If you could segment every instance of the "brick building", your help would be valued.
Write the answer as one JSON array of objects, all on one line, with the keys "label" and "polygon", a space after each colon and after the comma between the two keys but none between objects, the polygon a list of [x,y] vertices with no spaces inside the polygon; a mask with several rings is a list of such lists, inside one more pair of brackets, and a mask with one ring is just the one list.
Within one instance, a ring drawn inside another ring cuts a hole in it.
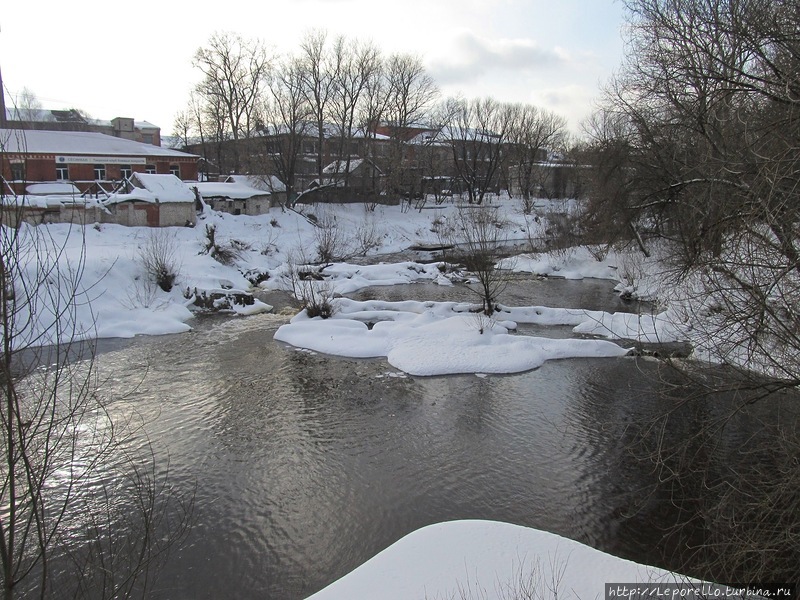
[{"label": "brick building", "polygon": [[42,182],[72,182],[82,193],[102,189],[108,191],[118,182],[135,173],[172,174],[180,179],[197,180],[197,156],[149,144],[93,132],[0,129],[0,174],[3,180],[1,194],[18,194],[25,193],[27,184]]}]

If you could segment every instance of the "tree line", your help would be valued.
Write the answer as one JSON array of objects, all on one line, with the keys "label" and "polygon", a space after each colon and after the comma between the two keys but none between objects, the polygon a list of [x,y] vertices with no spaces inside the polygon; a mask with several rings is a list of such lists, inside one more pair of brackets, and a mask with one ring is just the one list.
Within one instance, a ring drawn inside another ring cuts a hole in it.
[{"label": "tree line", "polygon": [[[506,103],[489,98],[470,100],[461,97],[441,98],[437,84],[427,72],[419,56],[402,53],[384,55],[374,43],[343,36],[331,38],[326,31],[313,30],[301,38],[297,52],[279,57],[263,41],[225,32],[216,33],[195,53],[193,62],[203,77],[190,93],[188,104],[175,118],[175,131],[186,147],[196,141],[219,172],[274,173],[286,186],[289,197],[297,189],[300,171],[312,171],[320,181],[328,159],[339,160],[337,168],[346,187],[353,158],[368,158],[379,165],[385,178],[384,188],[391,193],[408,192],[411,180],[446,173],[458,181],[471,202],[480,203],[492,186],[510,186],[508,165],[524,165],[512,171],[515,182],[526,197],[534,196],[539,186],[532,166],[544,149],[563,150],[567,141],[566,120],[555,113],[530,105]],[[303,157],[313,156],[314,165],[303,164]],[[429,136],[413,138],[421,131],[435,132]]]}]

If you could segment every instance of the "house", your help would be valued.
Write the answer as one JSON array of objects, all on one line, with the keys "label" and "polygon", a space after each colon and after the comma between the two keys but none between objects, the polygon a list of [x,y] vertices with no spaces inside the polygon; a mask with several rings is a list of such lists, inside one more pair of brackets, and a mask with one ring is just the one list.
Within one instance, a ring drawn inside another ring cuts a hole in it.
[{"label": "house", "polygon": [[171,174],[182,179],[197,179],[197,156],[178,151],[118,137],[92,132],[7,129],[0,129],[0,174],[5,182],[1,193],[23,194],[26,186],[32,183],[53,182],[71,182],[83,193],[93,192],[96,197],[101,190],[110,191],[116,182],[121,182],[134,173]]},{"label": "house", "polygon": [[382,171],[369,159],[359,158],[351,158],[347,160],[336,160],[325,166],[322,171],[321,187],[346,187],[356,192],[377,192],[381,186]]},{"label": "house", "polygon": [[230,175],[225,178],[223,182],[230,183],[236,183],[261,190],[268,191],[271,195],[272,206],[276,206],[285,204],[287,197],[287,190],[285,184],[277,177],[273,175],[257,175]]},{"label": "house", "polygon": [[101,202],[102,206],[107,209],[112,218],[103,220],[127,226],[141,226],[160,227],[193,225],[196,216],[194,192],[182,181],[172,174],[133,173],[127,180],[123,190],[112,194]]},{"label": "house", "polygon": [[308,189],[297,200],[305,203],[312,202],[346,203],[355,202],[379,202],[387,200],[382,194],[384,186],[384,177],[382,172],[371,160],[362,158],[352,158],[348,160],[337,160],[323,167],[322,178],[312,181]]},{"label": "house", "polygon": [[191,184],[199,193],[202,198],[212,209],[230,214],[254,216],[267,213],[273,205],[273,196],[269,191],[252,187],[243,182],[231,181],[226,180],[226,182],[200,182]]}]

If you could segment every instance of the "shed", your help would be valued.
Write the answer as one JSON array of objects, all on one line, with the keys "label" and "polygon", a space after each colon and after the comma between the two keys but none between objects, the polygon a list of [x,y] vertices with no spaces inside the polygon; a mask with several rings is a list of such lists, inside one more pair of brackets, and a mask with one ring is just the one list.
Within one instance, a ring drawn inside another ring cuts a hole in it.
[{"label": "shed", "polygon": [[228,175],[224,181],[226,183],[235,183],[269,192],[271,196],[272,207],[286,203],[286,186],[279,178],[273,175],[265,175],[252,174],[248,175]]},{"label": "shed", "polygon": [[230,182],[199,182],[193,185],[205,202],[214,210],[236,215],[242,214],[252,216],[263,214],[269,211],[272,205],[272,194],[268,191],[249,186],[244,183]]},{"label": "shed", "polygon": [[112,214],[116,223],[129,226],[148,226],[152,227],[181,226],[193,224],[195,217],[195,195],[189,187],[176,176],[169,174],[155,174],[133,173],[128,179],[123,191],[112,194],[102,203]]}]

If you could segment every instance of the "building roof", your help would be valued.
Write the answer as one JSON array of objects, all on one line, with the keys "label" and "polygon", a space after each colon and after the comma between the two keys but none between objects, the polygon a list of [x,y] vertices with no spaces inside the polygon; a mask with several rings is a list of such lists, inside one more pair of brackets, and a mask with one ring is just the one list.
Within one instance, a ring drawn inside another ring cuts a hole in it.
[{"label": "building roof", "polygon": [[172,158],[196,158],[196,155],[94,132],[86,132],[0,129],[0,144],[5,152],[29,154],[52,154],[102,156],[138,156]]},{"label": "building roof", "polygon": [[[321,173],[329,175],[344,174],[348,169],[348,161],[344,160],[336,160],[324,167]],[[352,173],[364,162],[364,159],[358,158],[354,158],[349,161],[349,172]]]},{"label": "building roof", "polygon": [[[134,127],[138,129],[160,129],[160,127],[149,122],[145,121],[134,120]],[[91,119],[88,124],[96,125],[109,128],[113,127],[113,120],[99,119]]]},{"label": "building roof", "polygon": [[103,204],[115,204],[128,201],[140,201],[152,203],[180,203],[195,202],[194,194],[185,183],[172,174],[155,174],[133,173],[128,180],[133,187],[130,192],[112,194]]},{"label": "building roof", "polygon": [[286,192],[286,185],[273,175],[229,175],[225,180],[226,183],[235,183],[258,189],[267,191],[271,193]]},{"label": "building roof", "polygon": [[26,186],[26,193],[33,196],[50,195],[65,195],[80,196],[81,194],[80,190],[72,183],[68,182],[44,182],[40,183],[33,183]]},{"label": "building roof", "polygon": [[200,194],[205,198],[219,197],[233,199],[247,199],[259,196],[269,196],[270,192],[266,190],[258,189],[240,183],[232,182],[192,182],[192,186],[197,188]]}]

